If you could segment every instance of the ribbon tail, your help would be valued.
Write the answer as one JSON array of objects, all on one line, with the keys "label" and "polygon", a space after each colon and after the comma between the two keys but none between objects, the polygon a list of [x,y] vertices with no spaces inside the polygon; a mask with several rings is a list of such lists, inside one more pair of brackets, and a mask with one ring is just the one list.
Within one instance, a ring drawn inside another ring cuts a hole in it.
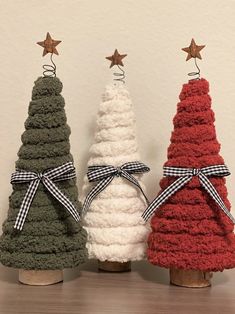
[{"label": "ribbon tail", "polygon": [[28,188],[21,205],[19,213],[18,213],[14,227],[14,228],[18,230],[22,230],[26,218],[30,207],[36,192],[40,181],[38,178],[37,180],[31,181]]},{"label": "ribbon tail", "polygon": [[217,191],[213,185],[207,177],[202,173],[200,173],[199,178],[201,183],[204,188],[212,198],[219,206],[223,211],[230,219],[235,225],[235,219],[227,208]]},{"label": "ribbon tail", "polygon": [[114,177],[112,176],[111,176],[104,179],[97,184],[88,194],[85,199],[82,210],[84,212],[86,212],[94,198],[110,184]]},{"label": "ribbon tail", "polygon": [[146,222],[156,210],[168,199],[174,194],[182,187],[188,182],[191,180],[192,176],[186,176],[178,178],[176,181],[175,181],[158,195],[149,205],[145,210],[142,215],[142,217]]},{"label": "ribbon tail", "polygon": [[144,197],[147,204],[148,205],[149,205],[149,201],[142,188],[139,183],[136,179],[136,178],[131,175],[124,170],[122,170],[122,176],[132,183],[137,187],[139,188],[139,189],[142,193]]},{"label": "ribbon tail", "polygon": [[50,193],[65,207],[77,222],[80,220],[80,216],[75,207],[72,203],[68,198],[68,197],[63,194],[59,189],[49,178],[45,177],[44,176],[43,183]]}]

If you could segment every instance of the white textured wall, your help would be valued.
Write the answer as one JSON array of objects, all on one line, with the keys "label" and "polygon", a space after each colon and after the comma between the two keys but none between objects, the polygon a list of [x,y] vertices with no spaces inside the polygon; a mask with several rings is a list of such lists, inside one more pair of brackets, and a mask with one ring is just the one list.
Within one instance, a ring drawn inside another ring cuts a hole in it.
[{"label": "white textured wall", "polygon": [[162,165],[166,158],[166,153],[172,128],[172,121],[182,83],[187,81],[187,72],[194,69],[193,62],[185,62],[186,54],[179,49],[189,45],[192,36],[200,44],[208,45],[202,52],[203,59],[200,63],[202,75],[210,81],[218,137],[222,144],[222,154],[233,175],[228,178],[229,197],[235,207],[235,41],[235,1],[230,0],[192,1],[180,0],[176,1],[162,0],[82,0],[0,0],[0,112],[1,116],[0,133],[0,224],[6,216],[11,188],[9,181],[20,144],[20,136],[23,131],[34,80],[42,74],[41,65],[49,59],[40,57],[43,49],[34,43],[44,39],[48,30],[54,38],[64,41],[58,46],[60,56],[55,58],[58,69],[58,76],[64,84],[63,94],[66,100],[68,121],[72,129],[71,144],[78,172],[80,188],[86,171],[87,153],[93,139],[94,123],[99,101],[105,85],[110,79],[109,62],[103,58],[111,54],[116,47],[123,53],[127,53],[128,57],[124,59],[128,86],[134,103],[137,120],[139,141],[142,158],[152,169],[151,174],[144,176],[150,198],[159,190],[158,183],[162,173]]}]

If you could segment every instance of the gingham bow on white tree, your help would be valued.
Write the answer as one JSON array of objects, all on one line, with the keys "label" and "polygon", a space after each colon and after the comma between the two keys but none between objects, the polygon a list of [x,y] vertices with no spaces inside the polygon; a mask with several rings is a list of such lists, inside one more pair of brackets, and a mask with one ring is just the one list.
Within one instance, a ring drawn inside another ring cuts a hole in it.
[{"label": "gingham bow on white tree", "polygon": [[197,168],[188,168],[168,167],[164,167],[163,172],[164,176],[180,177],[176,180],[164,190],[151,202],[142,215],[143,218],[146,222],[156,210],[170,197],[174,194],[187,183],[195,176],[198,176],[200,182],[202,186],[219,206],[223,211],[231,220],[235,224],[235,220],[225,205],[223,201],[213,185],[207,177],[213,176],[217,176],[221,177],[230,175],[228,168],[224,165],[214,165],[199,169]]},{"label": "gingham bow on white tree", "polygon": [[23,226],[32,202],[34,197],[36,193],[40,182],[44,185],[51,194],[66,208],[76,221],[79,221],[80,217],[75,207],[69,199],[59,189],[53,182],[61,181],[71,179],[76,177],[75,167],[71,161],[56,168],[51,169],[47,170],[42,173],[31,172],[18,169],[16,172],[12,174],[11,179],[11,184],[25,183],[29,183],[29,186],[27,190],[21,205],[14,227],[19,230],[22,230]]},{"label": "gingham bow on white tree", "polygon": [[141,173],[147,172],[151,169],[139,161],[135,161],[133,162],[128,162],[119,167],[109,166],[111,165],[91,166],[88,167],[87,177],[89,182],[99,181],[95,187],[89,192],[84,202],[83,207],[83,211],[86,211],[89,207],[93,199],[103,190],[111,183],[115,176],[120,176],[126,179],[137,187],[139,188],[145,198],[147,204],[149,203],[147,198],[144,192],[136,178],[131,175]]}]

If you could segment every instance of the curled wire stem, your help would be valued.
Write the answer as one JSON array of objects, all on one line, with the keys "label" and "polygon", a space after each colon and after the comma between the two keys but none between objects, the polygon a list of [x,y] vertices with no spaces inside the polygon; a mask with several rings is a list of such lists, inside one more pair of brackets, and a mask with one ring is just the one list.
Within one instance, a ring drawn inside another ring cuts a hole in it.
[{"label": "curled wire stem", "polygon": [[43,65],[43,70],[44,68],[43,75],[45,77],[56,77],[56,66],[54,62],[53,61],[53,53],[51,53],[50,58],[52,65],[48,64]]},{"label": "curled wire stem", "polygon": [[198,71],[196,71],[188,73],[188,76],[193,77],[191,76],[195,76],[195,78],[190,79],[190,81],[193,80],[199,80],[200,78],[200,69],[197,63],[196,58],[194,58],[195,63],[195,67],[196,66]]},{"label": "curled wire stem", "polygon": [[117,64],[118,69],[122,72],[121,73],[119,72],[115,72],[113,73],[114,77],[114,81],[117,82],[123,82],[121,83],[125,84],[125,71],[118,65]]}]

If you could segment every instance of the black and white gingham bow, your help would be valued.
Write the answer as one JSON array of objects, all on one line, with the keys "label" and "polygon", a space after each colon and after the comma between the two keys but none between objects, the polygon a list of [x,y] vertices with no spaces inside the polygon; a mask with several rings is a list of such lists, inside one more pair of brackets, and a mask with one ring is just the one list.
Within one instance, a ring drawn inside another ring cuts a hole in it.
[{"label": "black and white gingham bow", "polygon": [[166,167],[163,168],[163,172],[164,176],[173,176],[180,177],[176,180],[164,190],[151,202],[142,215],[143,218],[146,222],[154,212],[171,196],[175,193],[195,176],[198,176],[201,184],[203,187],[229,218],[230,218],[234,224],[235,220],[229,211],[226,207],[223,201],[214,187],[208,178],[208,176],[226,176],[230,175],[228,168],[224,165],[214,165],[199,169],[191,168]]},{"label": "black and white gingham bow", "polygon": [[66,208],[76,221],[79,221],[80,217],[76,209],[72,203],[59,189],[53,182],[61,181],[71,179],[76,177],[75,169],[72,162],[68,162],[56,168],[50,169],[42,173],[30,172],[18,169],[15,173],[12,174],[11,179],[11,184],[24,183],[30,183],[21,205],[14,227],[19,230],[22,230],[27,215],[31,204],[38,188],[40,182],[44,185],[51,194]]},{"label": "black and white gingham bow", "polygon": [[119,176],[123,177],[132,183],[139,188],[145,198],[147,204],[149,203],[147,198],[144,192],[139,183],[132,175],[133,174],[148,172],[151,169],[139,161],[135,161],[133,162],[128,162],[124,164],[120,167],[114,167],[109,165],[93,166],[88,167],[87,177],[89,182],[99,181],[97,185],[90,191],[85,200],[83,206],[83,210],[86,211],[89,207],[93,199],[103,190],[111,183],[115,176]]}]

